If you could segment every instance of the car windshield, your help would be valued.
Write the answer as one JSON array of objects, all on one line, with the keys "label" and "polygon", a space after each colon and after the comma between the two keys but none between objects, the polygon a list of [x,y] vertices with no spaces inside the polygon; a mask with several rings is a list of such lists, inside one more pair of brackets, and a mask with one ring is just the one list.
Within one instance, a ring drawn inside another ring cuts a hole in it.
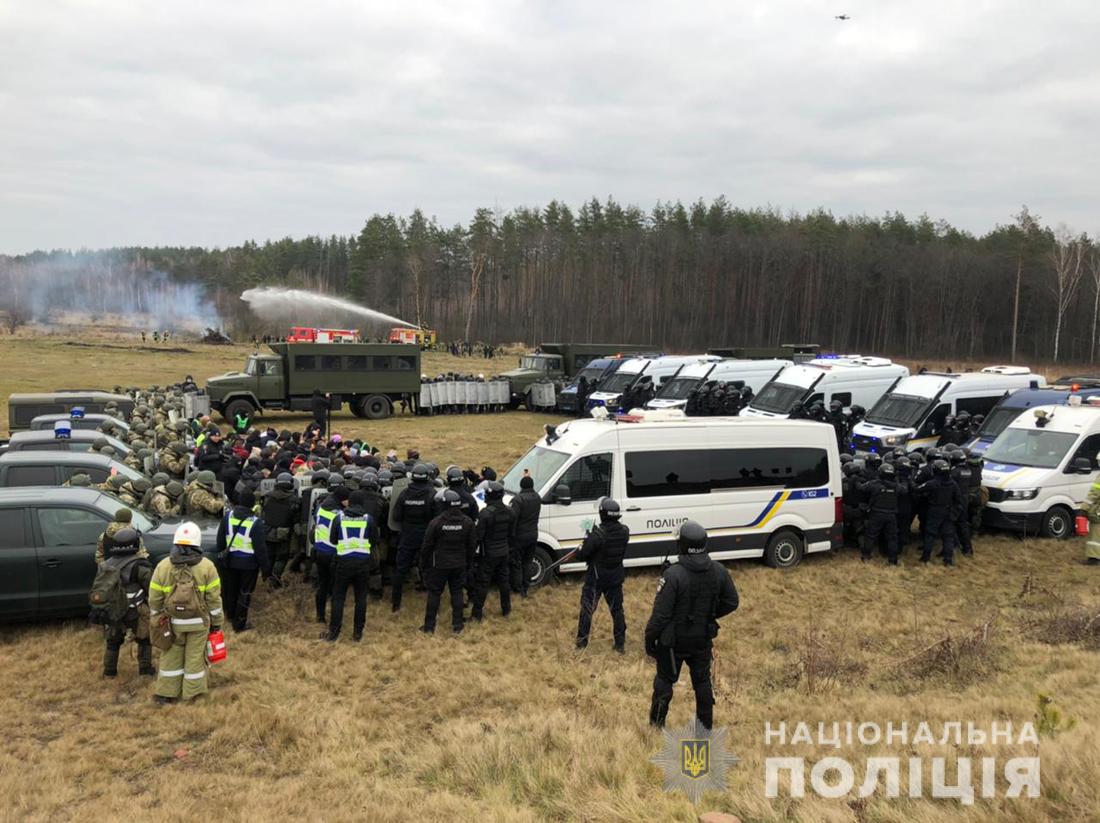
[{"label": "car windshield", "polygon": [[980,439],[986,441],[992,441],[1006,429],[1024,410],[1017,407],[999,407],[992,410],[983,422],[978,434]]},{"label": "car windshield", "polygon": [[620,393],[629,387],[638,377],[637,373],[624,373],[620,371],[608,378],[603,385],[601,385],[599,391],[611,393]]},{"label": "car windshield", "polygon": [[538,356],[526,356],[521,359],[521,367],[525,369],[540,371],[547,371],[560,368],[560,359]]},{"label": "car windshield", "polygon": [[773,381],[765,386],[752,401],[750,406],[764,411],[781,414],[788,414],[793,411],[796,405],[808,392],[808,388]]},{"label": "car windshield", "polygon": [[570,455],[567,453],[545,448],[541,446],[534,446],[519,460],[512,466],[502,479],[502,484],[506,490],[512,493],[518,493],[520,489],[520,481],[526,472],[532,477],[535,491],[542,489],[563,465]]},{"label": "car windshield", "polygon": [[922,421],[933,401],[929,398],[924,397],[892,393],[884,396],[876,403],[866,415],[865,420],[870,423],[905,428],[915,428]]},{"label": "car windshield", "polygon": [[986,463],[1002,463],[1028,467],[1047,468],[1057,468],[1077,441],[1079,435],[1068,433],[1049,431],[1037,428],[1006,428],[985,453]]},{"label": "car windshield", "polygon": [[672,399],[677,400],[687,398],[690,392],[702,383],[702,377],[677,377],[671,379],[665,383],[655,397],[663,399]]}]

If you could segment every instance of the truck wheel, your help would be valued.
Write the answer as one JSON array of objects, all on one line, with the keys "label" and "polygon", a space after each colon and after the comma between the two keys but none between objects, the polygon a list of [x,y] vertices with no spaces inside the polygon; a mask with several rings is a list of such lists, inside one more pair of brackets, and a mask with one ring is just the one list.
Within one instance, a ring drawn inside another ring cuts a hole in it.
[{"label": "truck wheel", "polygon": [[362,399],[359,404],[360,409],[362,413],[360,416],[373,420],[383,419],[390,416],[392,412],[392,407],[388,398],[383,395],[372,395]]},{"label": "truck wheel", "polygon": [[354,416],[358,418],[365,418],[365,411],[363,405],[364,398],[357,397],[351,402],[349,407]]},{"label": "truck wheel", "polygon": [[767,544],[764,557],[767,565],[776,568],[787,569],[798,565],[804,555],[804,544],[802,539],[793,531],[785,529],[777,532],[770,538]]},{"label": "truck wheel", "polygon": [[1054,506],[1044,514],[1041,524],[1041,536],[1046,538],[1061,539],[1066,539],[1074,534],[1074,519],[1072,513],[1067,509],[1061,506]]},{"label": "truck wheel", "polygon": [[547,572],[548,567],[553,563],[550,552],[544,546],[538,545],[533,553],[530,568],[529,587],[535,588],[546,584],[553,572]]},{"label": "truck wheel", "polygon": [[251,417],[255,410],[252,404],[248,400],[238,399],[232,401],[226,405],[222,414],[226,422],[233,426],[237,415],[240,414]]}]

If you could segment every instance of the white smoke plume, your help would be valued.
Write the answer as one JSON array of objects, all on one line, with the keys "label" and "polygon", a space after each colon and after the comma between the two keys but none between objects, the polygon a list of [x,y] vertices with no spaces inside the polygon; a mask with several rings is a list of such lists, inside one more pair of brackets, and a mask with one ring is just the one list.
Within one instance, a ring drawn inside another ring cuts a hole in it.
[{"label": "white smoke plume", "polygon": [[259,287],[246,290],[241,295],[241,299],[247,303],[256,315],[267,321],[286,321],[291,325],[316,324],[329,327],[359,320],[364,320],[373,325],[416,327],[413,323],[342,299],[306,290],[276,287]]},{"label": "white smoke plume", "polygon": [[96,252],[55,252],[46,254],[38,253],[20,258],[0,257],[0,312],[17,313],[24,321],[56,326],[94,322],[110,322],[134,328],[200,332],[207,327],[219,328],[222,324],[220,314],[201,284],[176,279],[144,262]]}]

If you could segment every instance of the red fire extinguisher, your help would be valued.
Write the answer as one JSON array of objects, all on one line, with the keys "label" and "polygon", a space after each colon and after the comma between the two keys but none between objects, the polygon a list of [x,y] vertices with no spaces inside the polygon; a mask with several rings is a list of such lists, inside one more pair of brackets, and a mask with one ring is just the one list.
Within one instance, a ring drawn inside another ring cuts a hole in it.
[{"label": "red fire extinguisher", "polygon": [[209,632],[206,653],[207,661],[212,664],[226,660],[227,652],[225,638],[223,632],[219,630]]},{"label": "red fire extinguisher", "polygon": [[1090,526],[1088,516],[1079,513],[1076,517],[1076,536],[1088,536],[1090,531]]}]

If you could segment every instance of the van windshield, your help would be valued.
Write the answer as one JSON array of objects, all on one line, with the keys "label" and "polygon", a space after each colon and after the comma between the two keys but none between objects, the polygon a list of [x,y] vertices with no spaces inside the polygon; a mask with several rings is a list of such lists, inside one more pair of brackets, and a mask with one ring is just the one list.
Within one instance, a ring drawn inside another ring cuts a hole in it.
[{"label": "van windshield", "polygon": [[915,428],[924,418],[933,401],[926,397],[922,397],[902,394],[891,393],[884,396],[875,404],[865,416],[865,420],[870,423],[905,428]]},{"label": "van windshield", "polygon": [[586,367],[578,373],[574,382],[579,382],[580,378],[584,377],[590,386],[601,378],[605,370],[603,367]]},{"label": "van windshield", "polygon": [[773,381],[765,386],[751,402],[751,407],[769,412],[781,414],[788,414],[792,412],[797,404],[808,392],[808,388]]},{"label": "van windshield", "polygon": [[511,493],[518,493],[520,489],[520,482],[526,471],[532,477],[535,491],[541,490],[558,471],[570,456],[569,453],[557,451],[538,446],[534,446],[510,468],[501,480],[505,490]]},{"label": "van windshield", "polygon": [[629,387],[635,380],[639,376],[635,373],[624,373],[620,371],[609,377],[606,381],[599,389],[601,392],[620,393]]},{"label": "van windshield", "polygon": [[664,384],[656,396],[657,398],[678,400],[687,398],[691,391],[702,383],[702,377],[677,377],[671,379]]},{"label": "van windshield", "polygon": [[986,441],[992,441],[1006,429],[1025,409],[1015,407],[1000,407],[992,410],[984,421],[978,433],[980,439]]},{"label": "van windshield", "polygon": [[986,463],[1003,463],[1036,468],[1057,468],[1077,441],[1079,435],[1040,429],[1007,428],[1001,434],[985,453]]}]

